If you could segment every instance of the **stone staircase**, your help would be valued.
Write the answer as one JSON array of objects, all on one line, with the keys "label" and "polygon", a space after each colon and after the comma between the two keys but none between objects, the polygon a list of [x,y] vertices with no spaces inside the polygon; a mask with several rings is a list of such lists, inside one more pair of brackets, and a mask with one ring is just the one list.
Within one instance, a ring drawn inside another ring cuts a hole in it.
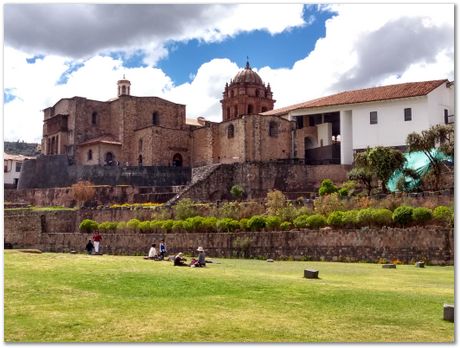
[{"label": "stone staircase", "polygon": [[133,202],[136,203],[152,202],[165,203],[171,199],[185,188],[188,186],[182,185],[180,186],[155,186],[139,187],[139,193],[133,194]]},{"label": "stone staircase", "polygon": [[186,186],[179,192],[165,203],[170,206],[176,204],[178,200],[180,200],[183,196],[185,194],[195,185],[200,184],[209,178],[217,169],[221,167],[222,164],[213,164],[209,165],[198,167],[192,169],[192,177],[190,185]]}]

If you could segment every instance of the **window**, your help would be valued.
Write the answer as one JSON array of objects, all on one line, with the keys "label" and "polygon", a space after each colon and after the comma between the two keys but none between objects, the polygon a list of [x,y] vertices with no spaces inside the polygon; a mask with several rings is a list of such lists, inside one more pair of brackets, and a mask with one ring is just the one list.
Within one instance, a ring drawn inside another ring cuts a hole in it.
[{"label": "window", "polygon": [[448,114],[448,109],[444,109],[444,123],[447,124],[449,123]]},{"label": "window", "polygon": [[248,106],[248,114],[253,114],[253,106],[254,105],[250,104]]},{"label": "window", "polygon": [[303,116],[299,116],[297,117],[296,118],[296,128],[298,129],[302,129],[304,127]]},{"label": "window", "polygon": [[139,139],[138,144],[138,152],[142,152],[143,150],[143,139]]},{"label": "window", "polygon": [[266,112],[267,111],[267,107],[262,107],[261,110],[261,112]]},{"label": "window", "polygon": [[315,125],[315,117],[313,116],[309,116],[309,125],[310,127],[314,127]]},{"label": "window", "polygon": [[227,120],[228,119],[231,117],[230,113],[230,109],[231,108],[227,107],[227,114],[226,112],[227,116]]},{"label": "window", "polygon": [[321,113],[321,115],[317,115],[313,116],[315,117],[315,125],[318,125],[323,123],[323,116]]},{"label": "window", "polygon": [[93,112],[92,115],[91,119],[91,123],[92,125],[96,125],[97,123],[97,112]]},{"label": "window", "polygon": [[258,97],[259,97],[260,93],[259,90],[256,90],[255,92],[255,96]]},{"label": "window", "polygon": [[93,159],[93,154],[91,149],[89,150],[88,151],[87,156],[87,160],[89,161]]},{"label": "window", "polygon": [[152,113],[152,124],[156,126],[157,125],[159,125],[159,115],[157,111],[156,111]]},{"label": "window", "polygon": [[16,162],[16,170],[15,168],[16,172],[20,172],[21,171],[22,163],[20,162]]},{"label": "window", "polygon": [[277,137],[278,135],[278,125],[275,121],[271,121],[269,124],[269,136],[273,137]]},{"label": "window", "polygon": [[412,119],[412,112],[411,108],[405,108],[404,111],[404,121],[411,121]]},{"label": "window", "polygon": [[377,112],[376,111],[372,111],[371,113],[370,111],[370,124],[377,124],[378,122]]},{"label": "window", "polygon": [[227,137],[229,138],[233,138],[234,136],[234,126],[235,125],[231,124],[227,127]]},{"label": "window", "polygon": [[7,173],[8,171],[8,167],[7,162],[4,162],[4,173]]},{"label": "window", "polygon": [[234,107],[234,111],[233,116],[236,117],[238,116],[238,108],[236,104]]}]

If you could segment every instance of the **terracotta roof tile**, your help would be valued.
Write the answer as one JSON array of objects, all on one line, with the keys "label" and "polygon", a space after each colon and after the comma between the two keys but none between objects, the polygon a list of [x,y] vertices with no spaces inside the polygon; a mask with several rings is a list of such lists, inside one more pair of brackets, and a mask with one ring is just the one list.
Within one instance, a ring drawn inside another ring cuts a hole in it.
[{"label": "terracotta roof tile", "polygon": [[438,80],[419,82],[415,82],[376,87],[357,90],[347,91],[332,95],[320,98],[265,112],[261,114],[267,116],[282,115],[294,110],[300,109],[353,104],[378,101],[404,98],[422,96],[427,94],[449,80],[445,79],[443,80]]}]

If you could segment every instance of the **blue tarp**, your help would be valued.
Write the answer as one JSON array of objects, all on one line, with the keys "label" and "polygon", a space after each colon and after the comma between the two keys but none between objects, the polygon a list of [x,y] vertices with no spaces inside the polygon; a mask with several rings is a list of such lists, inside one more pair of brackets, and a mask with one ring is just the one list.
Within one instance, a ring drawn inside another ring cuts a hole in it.
[{"label": "blue tarp", "polygon": [[[427,155],[424,152],[420,151],[418,152],[404,153],[406,160],[406,164],[402,167],[405,169],[409,168],[414,170],[418,173],[420,177],[427,173],[430,169],[431,163]],[[402,170],[396,170],[393,174],[388,181],[386,185],[389,191],[393,192],[397,191],[397,184],[401,177],[405,176],[404,175]],[[430,153],[434,157],[442,161],[446,161],[453,162],[451,157],[446,155],[442,152],[437,149],[432,149]],[[416,188],[420,183],[420,179],[415,179],[406,176],[405,179],[408,188],[411,189]]]}]

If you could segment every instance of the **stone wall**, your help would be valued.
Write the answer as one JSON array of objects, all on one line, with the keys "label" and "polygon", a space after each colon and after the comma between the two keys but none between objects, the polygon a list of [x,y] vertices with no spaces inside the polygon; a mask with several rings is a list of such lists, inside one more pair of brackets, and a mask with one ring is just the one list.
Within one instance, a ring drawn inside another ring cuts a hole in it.
[{"label": "stone wall", "polygon": [[[200,180],[196,181],[192,179],[195,183],[186,190],[180,197],[191,198],[195,200],[209,201],[227,199],[231,198],[229,192],[233,185],[238,184],[243,186],[249,198],[263,198],[269,190],[277,189],[287,194],[289,198],[294,199],[307,193],[317,191],[321,181],[326,178],[330,178],[334,183],[339,184],[347,180],[347,172],[350,168],[349,166],[339,165],[331,165],[311,166],[300,164],[296,164],[273,162],[252,162],[246,163],[221,164],[206,176]],[[193,177],[200,176],[200,168],[193,168]],[[204,167],[206,171],[208,167]]]},{"label": "stone wall", "polygon": [[[146,254],[151,243],[158,242],[162,239],[166,241],[170,253],[182,252],[193,253],[197,246],[203,246],[209,256],[234,256],[278,258],[291,257],[295,259],[339,261],[364,261],[375,262],[382,258],[389,260],[397,259],[403,262],[413,262],[417,260],[424,260],[434,264],[454,264],[454,250],[453,229],[436,226],[425,227],[368,229],[335,229],[262,232],[212,233],[171,233],[165,234],[124,231],[103,234],[102,249],[105,253],[116,254]],[[78,232],[78,226],[83,218],[92,218],[99,222],[110,220],[126,220],[133,217],[148,218],[148,216],[138,216],[149,212],[118,210],[90,211],[65,211],[43,212],[20,209],[5,211],[5,228],[4,241],[12,244],[14,248],[38,248],[44,251],[67,252],[73,249],[82,252],[90,234]]]},{"label": "stone wall", "polygon": [[21,173],[18,186],[19,189],[62,187],[70,186],[80,180],[88,180],[97,185],[109,185],[113,186],[120,185],[149,186],[174,186],[187,184],[191,179],[191,167],[155,166],[146,166],[142,167],[134,166],[127,167],[121,166],[94,166],[68,165],[67,157],[64,155],[57,155],[55,156],[43,156],[30,160],[24,162]]}]

